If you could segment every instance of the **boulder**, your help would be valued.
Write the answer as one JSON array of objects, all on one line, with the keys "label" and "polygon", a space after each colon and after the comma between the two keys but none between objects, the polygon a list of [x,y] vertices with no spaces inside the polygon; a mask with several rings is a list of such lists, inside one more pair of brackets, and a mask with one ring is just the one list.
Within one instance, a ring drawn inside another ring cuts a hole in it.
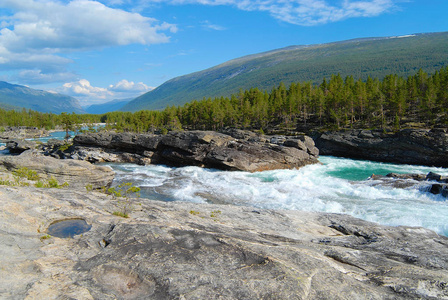
[{"label": "boulder", "polygon": [[31,141],[18,139],[12,139],[14,140],[10,140],[6,141],[6,147],[9,151],[10,153],[17,154],[21,153],[27,150],[34,149],[36,148],[37,144],[35,141]]},{"label": "boulder", "polygon": [[444,167],[448,167],[448,135],[445,130],[404,129],[395,133],[376,130],[349,130],[333,132],[317,133],[312,135],[321,155],[330,155],[344,157],[405,164],[422,165]]},{"label": "boulder", "polygon": [[[444,197],[448,197],[448,177],[436,173],[430,172],[426,175],[422,174],[410,173],[402,174],[394,173],[390,173],[385,176],[377,175],[373,174],[369,179],[377,182],[376,184],[391,186],[395,188],[406,188],[413,187],[419,184],[421,190],[429,192],[436,195],[440,195]],[[422,186],[421,182],[427,183]]]},{"label": "boulder", "polygon": [[68,156],[72,158],[82,158],[86,148],[96,147],[106,152],[121,153],[129,153],[142,158],[137,160],[144,163],[169,164],[167,165],[182,166],[190,165],[229,170],[237,170],[253,172],[266,170],[299,168],[305,165],[316,163],[319,153],[312,139],[306,136],[269,138],[245,131],[233,129],[229,129],[224,133],[209,131],[193,131],[171,132],[165,135],[125,133],[92,133],[79,135],[74,138],[74,151]]},{"label": "boulder", "polygon": [[43,156],[36,152],[29,150],[17,156],[0,156],[0,170],[13,171],[25,167],[36,172],[41,178],[46,179],[53,177],[61,184],[66,182],[71,186],[83,189],[88,185],[92,185],[93,189],[98,189],[104,186],[109,187],[114,177],[114,172],[110,167],[102,166],[97,166],[85,161],[69,160],[62,160],[51,157]]}]

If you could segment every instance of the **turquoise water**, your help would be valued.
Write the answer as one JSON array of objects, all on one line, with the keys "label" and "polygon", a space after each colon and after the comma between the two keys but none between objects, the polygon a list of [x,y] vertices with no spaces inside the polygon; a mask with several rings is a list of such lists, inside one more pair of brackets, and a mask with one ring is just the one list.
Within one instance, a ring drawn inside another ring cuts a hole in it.
[{"label": "turquoise water", "polygon": [[[322,164],[309,165],[298,170],[277,170],[254,173],[242,172],[230,172],[194,167],[173,168],[161,165],[140,166],[131,164],[110,164],[116,172],[115,185],[124,182],[132,182],[141,188],[142,201],[158,200],[167,201],[187,201],[201,203],[207,202],[249,206],[259,208],[316,211],[348,214],[363,219],[386,225],[422,226],[433,230],[448,237],[448,200],[439,195],[433,195],[425,191],[429,183],[422,182],[407,188],[396,188],[368,179],[372,174],[385,175],[391,172],[400,173],[424,173],[433,172],[448,176],[448,169],[374,162],[323,156],[319,158]],[[63,139],[66,132],[56,132],[50,137],[41,139],[57,138]]]},{"label": "turquoise water", "polygon": [[[42,137],[35,139],[29,139],[32,140],[38,140],[44,142],[44,143],[51,139],[65,140],[66,132],[64,131],[56,131],[55,132],[51,132],[48,136]],[[69,131],[70,137],[73,138],[75,134],[75,132],[71,131]]]},{"label": "turquoise water", "polygon": [[319,160],[325,165],[325,173],[330,176],[354,181],[358,181],[368,179],[372,174],[379,175],[386,175],[389,173],[413,173],[426,174],[430,172],[434,172],[443,175],[448,175],[448,169],[444,168],[438,168],[422,166],[417,166],[403,165],[388,163],[382,163],[370,161],[339,158],[328,156],[321,156]]},{"label": "turquoise water", "polygon": [[130,181],[141,187],[142,196],[151,199],[167,201],[187,201],[201,203],[207,202],[249,206],[258,208],[315,211],[349,214],[362,219],[388,225],[422,226],[448,236],[448,202],[446,198],[426,192],[427,183],[421,183],[409,188],[393,188],[368,179],[372,174],[385,175],[390,172],[403,173],[427,173],[431,171],[448,176],[448,169],[419,166],[388,164],[331,157],[320,157],[322,164],[310,165],[297,170],[277,170],[253,173],[241,172],[230,172],[192,167],[174,168],[160,165],[140,166],[129,164],[110,165],[116,170],[116,183]]}]

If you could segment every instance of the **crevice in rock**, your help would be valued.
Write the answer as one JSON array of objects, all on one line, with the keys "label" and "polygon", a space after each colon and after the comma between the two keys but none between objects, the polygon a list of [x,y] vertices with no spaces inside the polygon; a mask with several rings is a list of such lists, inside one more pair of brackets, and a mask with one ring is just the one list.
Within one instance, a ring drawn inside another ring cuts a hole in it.
[{"label": "crevice in rock", "polygon": [[341,263],[355,267],[364,271],[368,271],[367,270],[353,262],[350,261],[342,254],[332,250],[328,250],[330,251],[325,251],[324,255],[340,263]]}]

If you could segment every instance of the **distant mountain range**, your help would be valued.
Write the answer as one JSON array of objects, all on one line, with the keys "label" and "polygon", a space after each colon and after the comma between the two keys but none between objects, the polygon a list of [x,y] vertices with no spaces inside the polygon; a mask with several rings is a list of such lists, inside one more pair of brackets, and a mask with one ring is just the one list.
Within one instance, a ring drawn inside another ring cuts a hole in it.
[{"label": "distant mountain range", "polygon": [[130,99],[118,99],[110,101],[105,103],[92,105],[89,106],[84,108],[85,111],[90,114],[103,114],[108,112],[117,111],[119,110],[129,102],[134,99],[132,98],[128,98]]},{"label": "distant mountain range", "polygon": [[205,70],[171,79],[155,89],[135,99],[124,106],[121,111],[135,111],[145,109],[160,110],[169,105],[182,105],[193,100],[201,100],[210,97],[229,96],[239,91],[256,87],[262,90],[268,90],[282,82],[288,85],[292,82],[310,81],[318,83],[334,74],[339,74],[344,77],[351,75],[356,79],[360,78],[365,79],[369,76],[380,79],[389,74],[397,74],[402,77],[415,74],[420,68],[429,73],[433,72],[448,64],[448,32],[409,35],[396,37],[357,39],[333,43],[303,46],[293,46],[289,47],[235,59]]},{"label": "distant mountain range", "polygon": [[57,114],[64,112],[73,113],[71,112],[80,113],[85,113],[85,112],[80,105],[77,99],[69,96],[33,89],[23,86],[0,81],[0,108],[7,109],[20,109],[25,108],[40,112],[49,112]]}]

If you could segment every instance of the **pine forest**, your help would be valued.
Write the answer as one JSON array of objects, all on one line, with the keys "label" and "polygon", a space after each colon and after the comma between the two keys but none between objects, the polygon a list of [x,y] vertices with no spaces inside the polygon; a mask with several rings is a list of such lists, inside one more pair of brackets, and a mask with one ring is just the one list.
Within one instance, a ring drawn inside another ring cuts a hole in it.
[{"label": "pine forest", "polygon": [[368,77],[366,81],[349,76],[343,78],[339,75],[333,75],[317,85],[307,82],[292,83],[288,86],[281,84],[266,92],[255,88],[243,91],[228,97],[211,98],[193,101],[181,106],[169,106],[162,111],[112,112],[101,115],[77,114],[62,114],[40,113],[29,110],[16,111],[0,109],[0,126],[31,126],[51,129],[64,124],[91,123],[103,122],[107,124],[106,128],[113,128],[119,131],[148,132],[163,132],[186,129],[217,130],[226,127],[231,127],[254,130],[266,133],[280,132],[289,133],[318,129],[325,130],[335,130],[349,128],[396,130],[403,128],[448,126],[448,66],[432,74],[428,74],[421,70],[412,76],[405,78],[392,74],[381,79]]}]

